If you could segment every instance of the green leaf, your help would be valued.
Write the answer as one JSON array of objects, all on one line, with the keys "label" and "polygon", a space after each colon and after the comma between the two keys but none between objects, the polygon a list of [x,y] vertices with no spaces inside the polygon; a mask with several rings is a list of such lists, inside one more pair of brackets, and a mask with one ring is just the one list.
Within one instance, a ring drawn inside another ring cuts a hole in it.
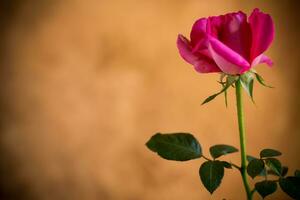
[{"label": "green leaf", "polygon": [[249,162],[255,159],[259,159],[258,158],[248,155],[246,157],[248,162]]},{"label": "green leaf", "polygon": [[226,161],[221,161],[221,162],[225,168],[230,169],[232,169],[232,167],[231,163],[230,163]]},{"label": "green leaf", "polygon": [[199,174],[202,182],[205,187],[211,194],[218,188],[221,183],[222,179],[224,175],[224,168],[222,162],[220,161],[214,160],[216,161],[207,161],[202,164],[199,170]]},{"label": "green leaf", "polygon": [[248,73],[244,73],[240,78],[242,86],[246,91],[249,96],[250,96],[252,101],[254,102],[253,97],[253,90],[254,78],[252,73],[250,72],[246,72]]},{"label": "green leaf", "polygon": [[263,197],[261,198],[264,198],[269,195],[275,192],[277,188],[277,185],[275,181],[271,181],[265,180],[266,181],[262,181],[255,184],[255,188],[258,193]]},{"label": "green leaf", "polygon": [[282,153],[276,150],[272,149],[264,149],[260,152],[260,156],[261,158],[268,157],[274,157],[282,155]]},{"label": "green leaf", "polygon": [[280,161],[274,158],[268,158],[264,161],[266,161],[266,164],[276,175],[281,176],[282,168]]},{"label": "green leaf", "polygon": [[[288,167],[284,166],[283,166],[281,171],[281,175],[282,177],[286,176],[286,175],[288,171]],[[272,170],[268,170],[267,172],[269,175],[273,175],[278,176],[278,174]]]},{"label": "green leaf", "polygon": [[151,138],[146,144],[147,147],[154,152],[158,153],[161,157],[166,159],[168,160],[185,161],[193,159],[200,158],[202,155],[202,151],[201,147],[199,143],[195,138],[194,136],[188,133],[178,133],[164,134],[158,133],[151,137]]},{"label": "green leaf", "polygon": [[272,88],[274,87],[266,84],[265,83],[265,82],[263,78],[257,73],[254,73],[258,82],[262,85],[266,87]]},{"label": "green leaf", "polygon": [[205,99],[201,105],[203,105],[211,101],[216,97],[226,91],[232,84],[236,82],[237,78],[234,76],[229,76],[229,74],[226,80],[226,84],[225,87],[223,87],[221,91],[217,93],[212,95]]},{"label": "green leaf", "polygon": [[293,177],[289,176],[291,177],[281,178],[279,180],[279,184],[282,190],[291,197],[295,199],[300,199],[300,178],[298,177]]},{"label": "green leaf", "polygon": [[264,169],[264,164],[263,160],[258,159],[254,159],[250,161],[247,167],[247,171],[248,175],[252,177],[253,178],[254,178],[262,173]]},{"label": "green leaf", "polygon": [[295,174],[294,172],[295,177],[299,177],[300,179],[300,170],[295,170]]},{"label": "green leaf", "polygon": [[215,159],[223,155],[225,155],[231,153],[238,152],[238,148],[237,150],[235,147],[228,145],[222,144],[218,144],[220,145],[215,145],[211,147],[210,148],[210,152],[211,156]]},{"label": "green leaf", "polygon": [[[255,159],[259,159],[258,158],[248,155],[247,156],[247,161],[250,162]],[[267,174],[265,169],[264,168],[258,176],[266,176],[266,174]]]}]

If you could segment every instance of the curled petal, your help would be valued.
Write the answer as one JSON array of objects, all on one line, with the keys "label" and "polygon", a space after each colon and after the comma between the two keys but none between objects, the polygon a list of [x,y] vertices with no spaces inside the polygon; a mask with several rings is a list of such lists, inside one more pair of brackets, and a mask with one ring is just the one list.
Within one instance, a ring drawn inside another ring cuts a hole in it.
[{"label": "curled petal", "polygon": [[212,57],[220,69],[225,73],[234,75],[235,74],[241,74],[246,71],[250,69],[250,64],[240,55],[234,51],[224,44],[213,37],[210,37],[209,42],[209,48],[208,48],[210,52]]},{"label": "curled petal", "polygon": [[259,56],[258,56],[252,61],[251,66],[254,66],[258,64],[265,63],[270,67],[272,67],[273,63],[273,61],[268,57],[262,54]]},{"label": "curled petal", "polygon": [[263,13],[256,8],[253,11],[249,18],[249,23],[251,28],[252,36],[252,43],[250,60],[253,60],[258,56],[265,52],[272,42],[274,37],[274,24],[272,19],[270,15]]},{"label": "curled petal", "polygon": [[185,61],[193,65],[196,71],[200,72],[201,73],[220,72],[222,72],[221,71],[215,63],[215,62],[206,56],[198,53],[197,54],[193,53],[192,52],[192,48],[190,43],[184,36],[180,35],[178,35],[177,44],[178,49],[181,56]]},{"label": "curled petal", "polygon": [[177,47],[182,58],[187,62],[191,64],[195,63],[197,59],[197,58],[192,52],[192,48],[189,41],[182,35],[178,35],[177,42]]}]

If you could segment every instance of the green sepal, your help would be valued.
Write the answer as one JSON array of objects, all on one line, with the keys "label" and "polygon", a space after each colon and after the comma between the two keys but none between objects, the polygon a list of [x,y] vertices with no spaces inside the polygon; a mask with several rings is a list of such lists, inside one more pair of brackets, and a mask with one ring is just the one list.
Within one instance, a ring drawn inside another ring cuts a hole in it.
[{"label": "green sepal", "polygon": [[254,78],[253,73],[250,71],[245,73],[240,76],[240,79],[242,86],[247,93],[251,98],[252,102],[254,102],[253,96],[253,92]]},{"label": "green sepal", "polygon": [[224,175],[224,167],[222,162],[217,160],[213,160],[215,161],[207,161],[202,164],[199,170],[200,179],[207,190],[212,194],[219,186],[220,185]]},{"label": "green sepal", "polygon": [[158,133],[154,135],[150,138],[150,139],[146,144],[147,147],[151,150],[156,153],[163,158],[168,160],[183,161],[200,158],[202,155],[202,150],[201,146],[197,140],[192,134],[188,133],[174,133],[164,134]]},{"label": "green sepal", "polygon": [[[203,105],[211,101],[216,97],[226,91],[227,91],[228,88],[237,81],[237,77],[235,76],[228,75],[226,79],[226,85],[222,86],[223,87],[221,91],[217,93],[212,95],[205,99],[201,105]],[[222,80],[220,83],[223,85],[223,84]]]},{"label": "green sepal", "polygon": [[211,101],[216,97],[223,92],[224,88],[222,91],[213,95],[212,95],[205,99],[201,105],[203,105]]},{"label": "green sepal", "polygon": [[266,84],[264,80],[258,73],[254,72],[255,75],[258,82],[262,85],[269,88],[273,88],[275,87]]},{"label": "green sepal", "polygon": [[[227,90],[225,90],[224,93],[225,105],[227,109],[228,106],[228,99]],[[222,82],[219,83],[221,84],[223,89],[226,87],[226,83]]]}]

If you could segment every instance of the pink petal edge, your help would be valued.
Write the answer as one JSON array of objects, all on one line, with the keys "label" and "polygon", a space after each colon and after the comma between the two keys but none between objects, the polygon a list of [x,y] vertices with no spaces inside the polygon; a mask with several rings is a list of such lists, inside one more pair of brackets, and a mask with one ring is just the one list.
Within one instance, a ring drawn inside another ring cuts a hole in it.
[{"label": "pink petal edge", "polygon": [[252,36],[252,43],[250,59],[251,62],[258,56],[260,55],[268,49],[274,38],[275,33],[274,28],[274,24],[271,16],[262,12],[257,8],[255,8],[249,17],[249,23],[251,28]]},{"label": "pink petal edge", "polygon": [[240,55],[234,51],[218,40],[212,37],[210,37],[209,42],[209,48],[208,48],[214,60],[222,71],[228,74],[232,74],[232,75],[236,74],[240,74],[250,69],[250,64]]},{"label": "pink petal edge", "polygon": [[270,58],[262,54],[261,55],[256,57],[252,62],[251,65],[252,67],[256,65],[264,63],[268,65],[270,67],[272,67],[274,63],[273,62]]}]

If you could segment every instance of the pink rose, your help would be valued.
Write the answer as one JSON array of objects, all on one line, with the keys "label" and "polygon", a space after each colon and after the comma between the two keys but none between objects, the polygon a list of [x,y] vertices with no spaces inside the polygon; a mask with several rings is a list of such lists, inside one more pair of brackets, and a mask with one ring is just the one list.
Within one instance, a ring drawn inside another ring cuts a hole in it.
[{"label": "pink rose", "polygon": [[272,62],[268,57],[263,54],[268,48],[272,42],[274,37],[274,25],[271,16],[261,12],[258,8],[255,8],[247,21],[247,16],[244,12],[229,13],[225,15],[216,16],[205,18],[201,18],[194,23],[190,36],[190,41],[182,35],[179,35],[177,41],[177,45],[180,54],[184,60],[193,65],[196,71],[201,73],[220,72],[233,75],[242,74],[250,69],[254,66],[260,63],[265,63],[271,66]]}]

